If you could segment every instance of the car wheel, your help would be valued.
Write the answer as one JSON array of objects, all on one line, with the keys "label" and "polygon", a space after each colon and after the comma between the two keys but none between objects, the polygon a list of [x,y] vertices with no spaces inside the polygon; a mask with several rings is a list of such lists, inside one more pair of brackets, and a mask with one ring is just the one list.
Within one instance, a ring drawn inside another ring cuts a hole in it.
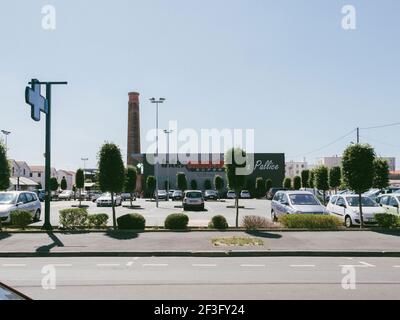
[{"label": "car wheel", "polygon": [[40,215],[41,213],[39,209],[38,209],[35,214],[33,220],[35,222],[41,221],[40,220]]},{"label": "car wheel", "polygon": [[345,225],[347,228],[351,228],[353,225],[352,221],[350,216],[346,216],[345,219]]},{"label": "car wheel", "polygon": [[271,210],[271,219],[273,222],[277,222],[278,220],[274,211],[275,210]]}]

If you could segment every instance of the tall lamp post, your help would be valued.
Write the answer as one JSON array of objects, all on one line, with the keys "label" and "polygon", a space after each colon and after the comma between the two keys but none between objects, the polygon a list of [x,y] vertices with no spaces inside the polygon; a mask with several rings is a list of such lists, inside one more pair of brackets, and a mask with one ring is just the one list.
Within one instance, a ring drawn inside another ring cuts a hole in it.
[{"label": "tall lamp post", "polygon": [[8,145],[7,147],[8,141],[8,135],[12,133],[10,131],[2,130],[1,129],[1,133],[5,136],[5,141],[6,153],[8,150]]},{"label": "tall lamp post", "polygon": [[159,123],[158,118],[159,120],[158,111],[159,107],[158,109],[159,104],[164,103],[166,99],[164,98],[154,99],[156,98],[152,98],[150,99],[151,103],[156,104],[156,164],[155,168],[156,188],[156,206],[158,209],[159,205],[158,193],[159,187],[159,181],[158,177],[159,169],[159,158],[158,160],[159,154],[159,138],[158,134],[159,128]]},{"label": "tall lamp post", "polygon": [[169,135],[174,131],[172,130],[164,130],[164,132],[167,136],[167,198],[169,201],[170,180],[170,176],[169,161]]},{"label": "tall lamp post", "polygon": [[83,161],[83,166],[84,180],[86,179],[85,172],[86,174],[85,169],[86,171],[86,161],[90,160],[88,159],[90,158],[81,158],[81,161]]}]

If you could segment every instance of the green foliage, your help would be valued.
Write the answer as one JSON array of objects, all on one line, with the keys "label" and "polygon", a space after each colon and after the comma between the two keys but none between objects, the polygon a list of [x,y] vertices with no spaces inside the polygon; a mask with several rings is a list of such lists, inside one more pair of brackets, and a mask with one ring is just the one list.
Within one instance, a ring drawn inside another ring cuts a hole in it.
[{"label": "green foliage", "polygon": [[309,173],[309,178],[308,182],[309,188],[314,188],[315,186],[315,171],[313,170],[312,169]]},{"label": "green foliage", "polygon": [[302,181],[300,176],[295,176],[293,180],[293,188],[294,190],[298,190],[300,189],[302,185]]},{"label": "green foliage", "polygon": [[246,229],[247,230],[251,230],[270,229],[276,227],[273,222],[270,221],[263,217],[257,216],[245,216],[242,221],[242,227]]},{"label": "green foliage", "polygon": [[136,168],[132,166],[128,166],[125,171],[125,175],[124,188],[125,192],[133,194],[136,190],[137,178],[137,172]]},{"label": "green foliage", "polygon": [[225,217],[221,215],[218,215],[213,217],[208,226],[211,228],[220,230],[224,230],[228,228],[229,226]]},{"label": "green foliage", "polygon": [[198,185],[197,181],[193,179],[192,181],[191,179],[191,189],[193,190],[197,190],[198,189]]},{"label": "green foliage", "polygon": [[189,221],[189,217],[185,214],[178,213],[176,214],[172,214],[168,216],[167,217],[165,221],[165,227],[166,229],[175,230],[183,230],[187,228]]},{"label": "green foliage", "polygon": [[378,158],[374,160],[374,170],[373,187],[375,188],[382,189],[380,190],[387,188],[389,185],[389,166],[386,160]]},{"label": "green foliage", "polygon": [[239,171],[243,170],[246,166],[246,155],[245,151],[239,148],[235,148],[227,151],[225,155],[225,168],[228,182],[228,186],[230,189],[235,191],[238,196],[241,191],[245,186],[246,180],[246,175],[240,173]]},{"label": "green foliage", "polygon": [[310,171],[311,170],[303,170],[301,173],[301,177],[302,187],[305,188],[309,188]]},{"label": "green foliage", "polygon": [[211,181],[207,179],[207,180],[204,181],[204,188],[205,190],[209,190],[212,189],[212,183]]},{"label": "green foliage", "polygon": [[400,221],[399,217],[396,216],[391,214],[377,214],[376,213],[375,218],[379,227],[388,229],[393,228],[395,228],[400,225]]},{"label": "green foliage", "polygon": [[255,186],[255,190],[257,198],[261,198],[261,197],[265,196],[265,183],[263,178],[261,177],[257,177],[256,179]]},{"label": "green foliage", "polygon": [[151,194],[151,198],[152,196],[153,198],[156,187],[156,178],[153,176],[148,176],[146,180],[146,187],[147,191]]},{"label": "green foliage", "polygon": [[144,230],[145,228],[146,222],[145,218],[142,215],[134,213],[136,214],[127,214],[122,216],[117,219],[118,223],[118,229],[123,230]]},{"label": "green foliage", "polygon": [[183,191],[187,190],[187,188],[188,184],[187,179],[185,174],[181,172],[180,172],[176,174],[177,180],[177,188],[183,192]]},{"label": "green foliage", "polygon": [[329,184],[330,188],[335,189],[335,190],[341,186],[342,182],[342,172],[341,167],[335,166],[337,167],[334,167],[329,170]]},{"label": "green foliage", "polygon": [[86,208],[71,208],[69,209],[60,210],[59,213],[59,218],[60,224],[62,228],[71,230],[74,229],[84,228],[87,224],[88,218],[88,214]]},{"label": "green foliage", "polygon": [[108,221],[109,217],[107,214],[101,213],[99,214],[92,214],[88,215],[88,224],[90,228],[95,228],[97,229],[106,228],[107,226]]},{"label": "green foliage", "polygon": [[105,143],[102,147],[99,153],[99,162],[98,179],[100,188],[102,192],[107,192],[118,193],[122,192],[124,186],[125,178],[125,170],[124,165],[119,147],[117,145],[110,143]]},{"label": "green foliage", "polygon": [[84,188],[84,182],[85,184],[84,177],[84,173],[82,169],[78,169],[76,172],[75,183],[75,185],[77,189],[81,189]]},{"label": "green foliage", "polygon": [[221,191],[224,187],[224,180],[220,175],[216,175],[214,179],[214,183],[216,190]]},{"label": "green foliage", "polygon": [[288,177],[284,179],[283,184],[283,188],[288,189],[288,190],[292,189],[292,182],[291,178]]},{"label": "green foliage", "polygon": [[369,145],[356,144],[348,147],[344,152],[342,161],[343,171],[343,177],[346,184],[352,190],[359,194],[363,193],[372,187],[374,176],[375,171],[374,165],[375,153],[373,148]]},{"label": "green foliage", "polygon": [[61,190],[66,190],[67,188],[67,182],[65,177],[63,177],[60,184]]},{"label": "green foliage", "polygon": [[59,184],[56,177],[51,177],[50,180],[50,190],[53,191],[57,191],[59,186]]},{"label": "green foliage", "polygon": [[324,191],[329,190],[329,185],[328,168],[324,166],[321,166],[315,169],[315,187],[320,190]]},{"label": "green foliage", "polygon": [[328,215],[301,214],[291,214],[287,215],[279,216],[279,222],[283,224],[286,227],[290,229],[324,229],[335,230],[342,226],[342,222],[338,218]]},{"label": "green foliage", "polygon": [[272,187],[273,183],[272,185],[272,181],[271,179],[267,179],[265,183],[265,188],[266,192],[269,192]]},{"label": "green foliage", "polygon": [[1,140],[0,142],[0,190],[7,190],[10,186],[10,167],[9,163],[7,159],[7,151],[5,146]]},{"label": "green foliage", "polygon": [[32,215],[29,211],[19,210],[15,210],[10,213],[11,225],[24,229],[32,222]]}]

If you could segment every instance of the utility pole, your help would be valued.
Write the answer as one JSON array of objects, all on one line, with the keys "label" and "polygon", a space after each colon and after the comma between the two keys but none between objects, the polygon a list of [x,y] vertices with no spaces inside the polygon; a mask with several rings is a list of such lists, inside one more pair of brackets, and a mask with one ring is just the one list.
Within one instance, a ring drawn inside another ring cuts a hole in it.
[{"label": "utility pole", "polygon": [[159,205],[158,193],[159,187],[159,181],[158,177],[159,171],[159,138],[158,134],[159,128],[159,120],[158,122],[159,117],[158,112],[159,108],[158,108],[160,103],[162,103],[167,99],[163,98],[156,99],[151,97],[150,102],[156,104],[156,161],[155,168],[156,188],[156,206],[158,209]]},{"label": "utility pole", "polygon": [[361,128],[357,127],[357,144],[361,143],[360,142],[360,129]]},{"label": "utility pole", "polygon": [[1,133],[5,136],[5,141],[6,153],[8,153],[8,135],[12,134],[11,133],[10,131],[2,130],[1,129]]}]

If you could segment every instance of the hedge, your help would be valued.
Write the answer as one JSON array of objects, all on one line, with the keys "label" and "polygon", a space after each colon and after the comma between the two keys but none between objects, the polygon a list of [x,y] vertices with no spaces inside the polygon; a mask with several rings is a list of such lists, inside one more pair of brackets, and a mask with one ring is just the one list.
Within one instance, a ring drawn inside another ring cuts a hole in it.
[{"label": "hedge", "polygon": [[59,213],[59,218],[61,227],[67,229],[73,229],[82,228],[86,226],[87,225],[88,217],[87,209],[85,208],[71,208],[69,209],[60,210]]},{"label": "hedge", "polygon": [[220,230],[224,230],[228,228],[229,226],[225,217],[221,215],[217,215],[213,217],[208,226],[211,228]]},{"label": "hedge", "polygon": [[328,215],[308,214],[290,214],[279,217],[279,221],[286,227],[290,229],[326,229],[335,230],[342,226],[343,224],[339,219],[333,216]]},{"label": "hedge", "polygon": [[187,228],[189,221],[189,217],[185,214],[177,213],[179,214],[172,214],[168,216],[167,217],[165,221],[164,225],[166,229],[177,230],[183,230]]},{"label": "hedge", "polygon": [[10,213],[11,225],[25,229],[31,222],[32,224],[32,215],[29,211],[19,210],[15,210]]},{"label": "hedge", "polygon": [[136,214],[127,214],[122,216],[117,219],[118,229],[123,230],[144,230],[145,228],[146,221],[144,217],[142,215],[138,214],[134,213]]}]

